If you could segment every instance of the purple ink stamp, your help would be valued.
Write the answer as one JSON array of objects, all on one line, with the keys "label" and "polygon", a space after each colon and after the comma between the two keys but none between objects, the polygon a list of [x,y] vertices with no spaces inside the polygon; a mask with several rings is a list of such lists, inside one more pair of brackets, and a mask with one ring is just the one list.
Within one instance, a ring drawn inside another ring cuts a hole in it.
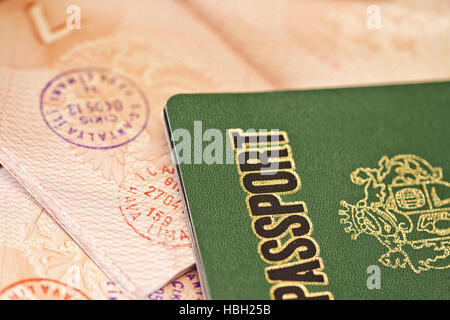
[{"label": "purple ink stamp", "polygon": [[136,139],[146,127],[150,110],[148,102],[143,92],[133,81],[122,75],[104,68],[90,67],[84,67],[70,70],[62,73],[50,80],[42,91],[40,99],[40,107],[43,118],[48,127],[57,135],[66,141],[78,146],[93,149],[108,149],[122,146]]}]

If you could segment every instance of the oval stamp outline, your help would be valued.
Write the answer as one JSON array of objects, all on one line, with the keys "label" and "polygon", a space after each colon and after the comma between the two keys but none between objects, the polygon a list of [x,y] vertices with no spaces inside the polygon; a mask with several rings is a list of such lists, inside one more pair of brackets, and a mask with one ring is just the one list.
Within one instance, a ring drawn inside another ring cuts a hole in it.
[{"label": "oval stamp outline", "polygon": [[79,294],[83,297],[88,300],[91,300],[91,298],[81,291],[81,290],[56,280],[43,278],[30,278],[26,279],[20,280],[11,284],[0,290],[0,297],[8,291],[26,283],[37,283],[45,281],[55,283],[55,284],[74,291]]},{"label": "oval stamp outline", "polygon": [[[123,74],[106,68],[100,67],[89,67],[85,66],[85,67],[72,68],[56,75],[48,81],[42,90],[40,96],[40,111],[43,119],[48,128],[55,134],[62,139],[67,142],[77,146],[89,149],[94,149],[101,150],[110,149],[120,147],[129,143],[135,140],[144,131],[148,124],[150,111],[150,108],[148,100],[142,89],[137,85],[137,83]],[[44,113],[43,107],[44,101],[44,97],[46,92],[51,86],[54,83],[58,80],[72,73],[83,72],[89,72],[87,71],[99,72],[103,73],[112,74],[120,78],[124,79],[131,84],[143,100],[146,110],[144,123],[141,129],[132,137],[126,141],[110,146],[91,146],[78,143],[71,140],[63,136],[54,129],[49,123]]]}]

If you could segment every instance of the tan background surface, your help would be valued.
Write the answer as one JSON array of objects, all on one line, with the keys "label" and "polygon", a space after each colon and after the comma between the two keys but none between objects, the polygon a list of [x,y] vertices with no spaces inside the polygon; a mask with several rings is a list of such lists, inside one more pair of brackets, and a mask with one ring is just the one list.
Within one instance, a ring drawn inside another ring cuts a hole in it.
[{"label": "tan background surface", "polygon": [[[73,185],[76,178],[82,178],[80,172],[90,177],[93,186],[104,187],[107,183],[114,192],[123,181],[127,171],[119,165],[112,171],[106,160],[114,159],[121,163],[118,154],[129,150],[116,149],[112,152],[88,152],[83,149],[72,150],[35,118],[40,118],[38,110],[39,93],[50,78],[65,70],[85,65],[109,68],[124,73],[139,84],[146,94],[152,107],[151,122],[145,135],[133,145],[137,156],[128,160],[130,167],[147,165],[158,167],[170,163],[160,114],[165,102],[171,95],[182,92],[244,91],[320,87],[441,80],[450,78],[450,0],[372,0],[301,0],[295,1],[245,0],[128,1],[48,0],[36,1],[2,0],[0,6],[0,117],[9,145],[10,168],[23,166],[36,175],[33,179],[26,175],[19,177],[30,187],[37,188],[34,181],[42,181],[43,191],[33,195],[42,203],[43,196],[61,200],[70,214],[59,218],[59,222],[70,221],[84,209],[78,204],[90,194],[84,189]],[[52,31],[58,30],[65,23],[67,6],[74,3],[81,8],[81,28],[54,42],[44,43],[27,9],[34,3],[40,3]],[[366,12],[370,5],[377,5],[380,11],[380,29],[369,29],[366,24],[371,15]],[[92,258],[98,253],[99,247],[73,232],[72,236]],[[141,285],[142,270],[125,261],[126,276],[133,278],[136,287]],[[188,269],[191,262],[182,262],[176,256],[171,258],[158,257],[168,265],[176,265],[176,270]],[[130,231],[120,218],[117,225],[143,248],[149,244]],[[166,267],[161,272],[159,282],[167,282],[176,275]],[[48,142],[41,147],[34,126],[38,126]],[[45,173],[60,166],[59,180]],[[56,219],[61,212],[58,208],[46,208]],[[62,186],[77,194],[80,198],[72,199]],[[116,202],[110,201],[101,208],[116,208]],[[86,201],[86,207],[95,207],[96,201]],[[154,257],[146,257],[141,263],[145,266]],[[185,251],[186,261],[193,261],[189,251]],[[105,270],[108,262],[96,261]],[[86,217],[86,225],[96,226]],[[62,156],[53,156],[55,148]],[[47,160],[39,157],[50,153]],[[106,232],[100,238],[110,238]],[[118,255],[113,255],[112,261],[116,262]],[[69,173],[73,175],[73,179],[66,179]],[[146,291],[146,284],[139,291]]]}]

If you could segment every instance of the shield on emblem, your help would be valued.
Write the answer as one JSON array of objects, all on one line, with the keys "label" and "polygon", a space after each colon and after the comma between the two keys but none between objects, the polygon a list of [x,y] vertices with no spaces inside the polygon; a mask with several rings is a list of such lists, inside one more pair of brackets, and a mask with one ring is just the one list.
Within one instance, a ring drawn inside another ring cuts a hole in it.
[{"label": "shield on emblem", "polygon": [[434,240],[443,240],[450,237],[450,184],[441,181],[432,183],[428,182],[420,184],[411,184],[393,185],[390,189],[395,202],[397,212],[407,216],[412,220],[413,227],[407,235],[408,240],[417,242]]}]

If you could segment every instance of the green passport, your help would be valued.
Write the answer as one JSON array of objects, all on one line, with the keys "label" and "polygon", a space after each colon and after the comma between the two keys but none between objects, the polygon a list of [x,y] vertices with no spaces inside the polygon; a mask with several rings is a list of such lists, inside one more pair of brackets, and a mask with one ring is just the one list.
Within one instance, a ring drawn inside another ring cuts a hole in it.
[{"label": "green passport", "polygon": [[165,121],[184,196],[199,271],[206,297],[217,299],[450,299],[450,82],[278,92],[176,95],[166,103]]}]

